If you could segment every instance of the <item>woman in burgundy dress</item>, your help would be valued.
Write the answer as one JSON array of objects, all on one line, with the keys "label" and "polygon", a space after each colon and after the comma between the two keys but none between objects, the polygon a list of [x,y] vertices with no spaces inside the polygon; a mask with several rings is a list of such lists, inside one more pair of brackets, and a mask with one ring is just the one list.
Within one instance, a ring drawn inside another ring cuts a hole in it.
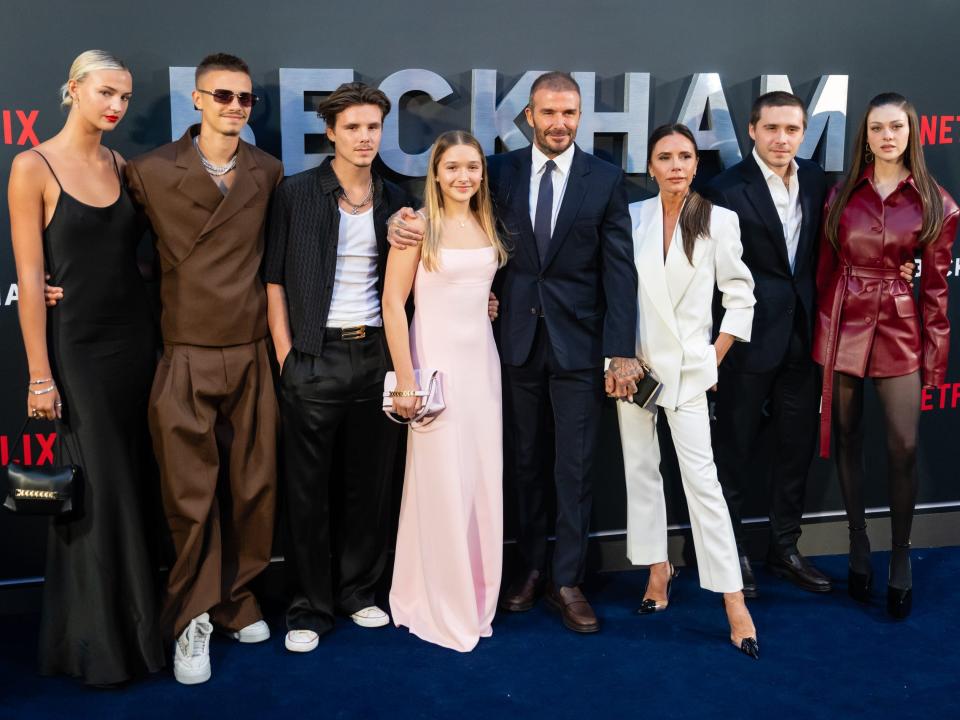
[{"label": "woman in burgundy dress", "polygon": [[[921,388],[943,383],[949,346],[946,273],[950,264],[959,208],[927,171],[920,143],[918,116],[912,104],[899,94],[885,93],[872,99],[858,131],[850,174],[827,197],[817,274],[818,306],[813,355],[824,368],[820,442],[820,456],[829,457],[831,422],[836,426],[837,467],[850,530],[849,594],[862,602],[869,598],[872,575],[863,496],[862,419],[864,377],[871,377],[885,413],[893,551],[889,568],[887,610],[896,619],[908,616],[912,601],[910,535],[918,482],[916,456]],[[919,256],[921,261],[919,302],[899,273],[898,266]]]}]

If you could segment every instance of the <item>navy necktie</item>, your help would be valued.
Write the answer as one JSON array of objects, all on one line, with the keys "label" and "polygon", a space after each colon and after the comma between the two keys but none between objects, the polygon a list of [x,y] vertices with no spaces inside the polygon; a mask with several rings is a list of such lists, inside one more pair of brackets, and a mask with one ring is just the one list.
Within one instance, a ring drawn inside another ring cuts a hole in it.
[{"label": "navy necktie", "polygon": [[548,160],[544,166],[540,183],[535,215],[534,234],[541,263],[545,260],[551,237],[551,225],[553,210],[553,191],[552,172],[556,167],[556,163],[552,160]]}]

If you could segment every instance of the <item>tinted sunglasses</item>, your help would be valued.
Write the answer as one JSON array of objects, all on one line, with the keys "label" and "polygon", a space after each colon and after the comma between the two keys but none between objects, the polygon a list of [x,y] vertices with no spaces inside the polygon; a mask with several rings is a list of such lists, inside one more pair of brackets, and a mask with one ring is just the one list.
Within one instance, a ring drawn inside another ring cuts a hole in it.
[{"label": "tinted sunglasses", "polygon": [[212,96],[215,102],[227,105],[231,104],[235,96],[241,107],[249,108],[255,105],[259,99],[256,94],[245,92],[235,93],[231,91],[223,89],[216,89],[212,91],[204,90],[197,88],[198,92]]}]

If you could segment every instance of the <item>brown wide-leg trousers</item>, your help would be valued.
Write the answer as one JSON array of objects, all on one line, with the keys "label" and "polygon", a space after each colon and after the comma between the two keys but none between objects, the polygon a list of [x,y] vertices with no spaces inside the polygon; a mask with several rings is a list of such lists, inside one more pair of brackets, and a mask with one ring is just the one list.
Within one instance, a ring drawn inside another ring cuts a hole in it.
[{"label": "brown wide-leg trousers", "polygon": [[[230,630],[238,630],[262,618],[259,606],[248,585],[270,561],[275,507],[278,412],[265,339],[251,344],[218,348],[187,345],[166,345],[155,376],[150,400],[149,423],[161,475],[163,505],[177,557],[170,571],[163,615],[164,628],[176,638],[196,616],[209,611],[213,623]],[[223,477],[223,486],[218,490],[218,478]]]}]

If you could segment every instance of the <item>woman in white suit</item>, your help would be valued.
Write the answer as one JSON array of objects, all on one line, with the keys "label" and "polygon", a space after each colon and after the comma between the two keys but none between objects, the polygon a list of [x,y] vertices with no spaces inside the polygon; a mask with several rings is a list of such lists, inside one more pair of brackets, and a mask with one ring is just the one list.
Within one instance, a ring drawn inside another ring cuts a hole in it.
[{"label": "woman in white suit", "polygon": [[[697,168],[698,152],[693,135],[685,125],[666,125],[655,130],[649,141],[648,170],[660,188],[659,195],[642,203],[634,236],[634,254],[639,276],[637,356],[663,385],[653,404],[617,403],[628,499],[627,550],[631,563],[650,566],[650,576],[639,614],[648,614],[666,609],[671,581],[676,572],[668,562],[666,513],[656,425],[657,411],[664,411],[670,426],[688,507],[702,588],[722,593],[731,631],[731,642],[745,654],[758,658],[756,632],[742,595],[742,578],[731,521],[718,479],[712,452],[706,391],[717,384],[717,368],[734,341],[750,341],[754,301],[752,276],[743,261],[737,214],[715,206],[689,188]],[[718,336],[712,341],[712,304],[715,286],[721,293],[724,313]]]}]

